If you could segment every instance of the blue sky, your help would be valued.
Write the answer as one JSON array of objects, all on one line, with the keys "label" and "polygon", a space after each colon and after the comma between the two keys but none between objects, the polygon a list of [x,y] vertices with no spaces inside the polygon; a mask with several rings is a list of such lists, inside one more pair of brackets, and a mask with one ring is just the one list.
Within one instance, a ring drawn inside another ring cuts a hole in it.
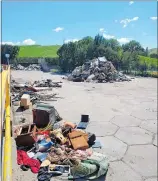
[{"label": "blue sky", "polygon": [[93,37],[100,32],[106,38],[116,38],[121,43],[125,43],[133,39],[138,41],[145,47],[153,48],[157,47],[157,1],[146,1],[142,2],[130,1],[122,1],[118,2],[112,1],[88,2],[74,2],[70,1],[64,2],[56,2],[50,1],[44,2],[30,2],[32,1],[24,2],[12,2],[10,1],[6,2],[2,1],[2,42],[7,42],[11,44],[16,44],[29,45],[34,44],[47,45],[62,44],[63,42],[76,41],[86,36],[91,36]]}]

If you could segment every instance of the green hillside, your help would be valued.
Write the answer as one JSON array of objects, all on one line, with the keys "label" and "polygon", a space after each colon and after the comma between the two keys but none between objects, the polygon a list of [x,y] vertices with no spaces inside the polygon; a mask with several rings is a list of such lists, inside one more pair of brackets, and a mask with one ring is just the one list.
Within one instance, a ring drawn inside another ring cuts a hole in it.
[{"label": "green hillside", "polygon": [[158,52],[157,48],[154,48],[149,50],[149,54],[153,54],[153,53],[157,54],[157,50]]},{"label": "green hillside", "polygon": [[[31,46],[20,46],[19,57],[57,57],[57,51],[60,47],[60,45],[45,46],[37,45],[33,45]],[[157,48],[154,48],[149,50],[149,54],[156,53],[157,53]]]},{"label": "green hillside", "polygon": [[144,61],[148,66],[154,65],[156,68],[158,64],[158,60],[156,58],[152,58],[143,56],[139,56],[140,60],[140,61],[143,65]]},{"label": "green hillside", "polygon": [[19,56],[17,57],[57,57],[57,51],[60,47],[60,45],[44,46],[36,45],[32,45],[34,46],[20,46]]}]

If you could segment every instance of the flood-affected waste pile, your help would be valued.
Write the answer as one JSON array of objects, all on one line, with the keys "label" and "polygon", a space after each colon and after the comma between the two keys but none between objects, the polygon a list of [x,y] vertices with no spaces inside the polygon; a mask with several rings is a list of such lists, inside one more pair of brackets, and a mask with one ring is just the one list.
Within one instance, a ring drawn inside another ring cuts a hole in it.
[{"label": "flood-affected waste pile", "polygon": [[[11,88],[12,100],[13,102],[20,101],[21,98],[23,94],[28,94],[30,96],[30,100],[34,103],[38,101],[51,101],[56,100],[57,97],[56,96],[57,94],[56,93],[52,93],[52,89],[55,88],[61,88],[62,86],[62,82],[55,82],[50,79],[45,79],[47,80],[34,81],[33,83],[27,82],[23,83],[19,83],[14,80],[11,80]],[[45,91],[50,91],[46,93]]]},{"label": "flood-affected waste pile", "polygon": [[[25,116],[19,124],[14,125],[13,131],[13,135],[16,143],[17,151],[17,162],[21,169],[21,170],[26,171],[31,170],[32,173],[37,174],[38,181],[50,181],[52,177],[61,179],[72,180],[78,179],[89,180],[94,180],[103,176],[105,176],[108,170],[109,164],[108,160],[106,155],[99,153],[96,149],[101,149],[102,145],[96,137],[95,133],[87,132],[86,129],[90,121],[90,115],[81,115],[81,119],[77,124],[72,121],[67,121],[62,119],[55,107],[48,103],[36,102],[32,107],[32,101],[31,96],[34,96],[43,89],[48,88],[44,86],[50,85],[51,80],[46,80],[41,82],[39,81],[34,82],[34,86],[28,83],[23,84],[19,84],[15,81],[12,80],[12,94],[18,94],[17,101],[19,101],[18,110],[22,107],[22,111],[29,109],[32,116],[32,122],[25,122]],[[41,85],[38,90],[35,86],[40,84]],[[46,92],[44,96],[49,96]],[[14,98],[11,102],[15,103]],[[39,97],[39,101],[42,99]]]},{"label": "flood-affected waste pile", "polygon": [[113,62],[107,61],[105,57],[98,57],[98,58],[91,61],[87,62],[81,66],[77,67],[73,70],[72,74],[68,76],[68,80],[70,81],[79,82],[87,81],[85,82],[111,82],[118,81],[116,82],[125,81],[131,81],[131,78],[125,75],[121,72],[118,72],[112,63]]},{"label": "flood-affected waste pile", "polygon": [[20,64],[14,65],[12,63],[11,67],[12,69],[17,70],[31,71],[35,70],[38,71],[36,70],[41,70],[41,66],[37,64],[30,64],[29,66],[25,67]]}]

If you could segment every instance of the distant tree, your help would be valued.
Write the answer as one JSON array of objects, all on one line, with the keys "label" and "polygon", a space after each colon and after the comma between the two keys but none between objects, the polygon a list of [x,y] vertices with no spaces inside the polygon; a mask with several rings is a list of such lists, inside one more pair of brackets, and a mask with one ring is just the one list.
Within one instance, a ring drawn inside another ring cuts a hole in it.
[{"label": "distant tree", "polygon": [[125,52],[123,52],[121,61],[122,65],[122,69],[127,73],[129,72],[130,66],[131,60],[130,62],[130,57],[131,53],[127,51]]},{"label": "distant tree", "polygon": [[85,45],[89,46],[89,43],[90,45],[93,41],[93,38],[89,36],[88,36],[86,37],[85,37],[77,42],[80,47],[81,44],[81,46]]},{"label": "distant tree", "polygon": [[149,55],[151,56],[149,57],[154,58],[158,58],[158,54],[154,53],[153,53]]},{"label": "distant tree", "polygon": [[130,73],[132,70],[136,70],[138,69],[139,61],[140,63],[139,59],[138,54],[135,52],[132,53],[127,51],[128,52],[123,52],[121,59],[121,61],[122,69],[125,70],[126,73]]},{"label": "distant tree", "polygon": [[113,50],[111,47],[109,47],[105,49],[105,56],[107,60],[112,62],[116,68],[117,70],[119,68],[120,60],[118,52]]},{"label": "distant tree", "polygon": [[[93,45],[94,40],[93,39],[92,37],[88,36],[86,37],[84,37],[81,41],[80,39],[77,43],[77,56],[79,60],[80,58],[81,62],[79,64],[84,61],[90,58],[89,55],[91,55],[92,55],[92,51],[90,54],[88,54],[88,50],[91,45]],[[82,60],[83,58],[84,56],[84,60]]]},{"label": "distant tree", "polygon": [[119,51],[121,48],[120,44],[119,43],[116,39],[110,39],[105,41],[107,41],[107,47],[111,47],[111,49],[115,51]]},{"label": "distant tree", "polygon": [[102,43],[100,46],[96,47],[95,56],[96,57],[101,57],[106,56],[106,49]]},{"label": "distant tree", "polygon": [[84,64],[87,59],[87,51],[84,47],[80,47],[76,49],[75,58],[76,62],[75,66],[78,66]]},{"label": "distant tree", "polygon": [[70,43],[63,44],[57,52],[58,55],[60,60],[59,63],[59,64],[61,67],[63,71],[67,72],[67,71],[69,72],[73,70],[77,64],[76,59],[77,43],[75,42],[76,43],[72,42],[68,42]]},{"label": "distant tree", "polygon": [[6,60],[5,54],[10,54],[10,58],[12,64],[17,57],[20,49],[20,47],[18,46],[6,45],[2,45],[1,48],[1,61],[3,64]]},{"label": "distant tree", "polygon": [[150,66],[150,70],[153,71],[157,71],[158,70],[156,65],[155,64],[151,64]]},{"label": "distant tree", "polygon": [[104,46],[105,40],[105,39],[101,34],[100,36],[99,34],[95,36],[94,41],[94,45],[96,46],[100,46],[102,43]]},{"label": "distant tree", "polygon": [[145,56],[149,56],[149,52],[148,47],[146,47],[145,54]]},{"label": "distant tree", "polygon": [[93,44],[95,43],[93,42],[90,44],[89,45],[87,49],[87,53],[86,54],[87,60],[90,60],[94,58],[95,56],[95,50],[97,46]]},{"label": "distant tree", "polygon": [[127,52],[132,52],[130,53],[136,52],[140,54],[145,51],[143,47],[142,47],[140,43],[134,40],[130,41],[130,42],[123,45],[122,46],[124,52],[129,51]]},{"label": "distant tree", "polygon": [[145,61],[143,63],[139,64],[139,70],[142,74],[142,75],[146,74],[146,72],[148,68],[148,67]]}]

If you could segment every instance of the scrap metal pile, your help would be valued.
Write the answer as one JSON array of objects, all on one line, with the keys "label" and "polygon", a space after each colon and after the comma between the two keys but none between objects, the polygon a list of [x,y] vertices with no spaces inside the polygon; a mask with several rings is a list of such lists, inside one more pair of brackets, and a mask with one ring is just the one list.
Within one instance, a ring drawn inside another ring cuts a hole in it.
[{"label": "scrap metal pile", "polygon": [[[17,162],[20,167],[24,172],[30,169],[33,173],[37,174],[38,181],[50,181],[52,177],[57,177],[60,179],[74,180],[77,179],[89,180],[93,180],[106,175],[109,165],[108,161],[106,156],[102,154],[95,151],[94,148],[101,148],[100,142],[96,141],[96,137],[94,133],[87,132],[86,128],[90,122],[89,115],[81,115],[81,121],[77,124],[69,122],[62,120],[54,106],[47,104],[35,104],[32,110],[33,124],[25,124],[17,126],[14,130],[14,136],[17,148]],[[23,97],[23,104],[25,101],[29,97]]]},{"label": "scrap metal pile", "polygon": [[110,61],[107,61],[105,57],[98,57],[98,58],[84,64],[82,66],[76,67],[70,76],[68,76],[68,80],[76,82],[84,82],[82,81],[91,82],[111,82],[118,81],[116,82],[123,81],[130,81],[131,79],[131,78],[127,76],[122,73],[117,71],[114,66]]},{"label": "scrap metal pile", "polygon": [[21,66],[23,65],[17,64],[19,65],[11,65],[11,68],[15,70],[21,70],[30,71],[37,70],[35,71],[40,70],[41,70],[41,66],[37,64],[31,64],[27,67]]}]

